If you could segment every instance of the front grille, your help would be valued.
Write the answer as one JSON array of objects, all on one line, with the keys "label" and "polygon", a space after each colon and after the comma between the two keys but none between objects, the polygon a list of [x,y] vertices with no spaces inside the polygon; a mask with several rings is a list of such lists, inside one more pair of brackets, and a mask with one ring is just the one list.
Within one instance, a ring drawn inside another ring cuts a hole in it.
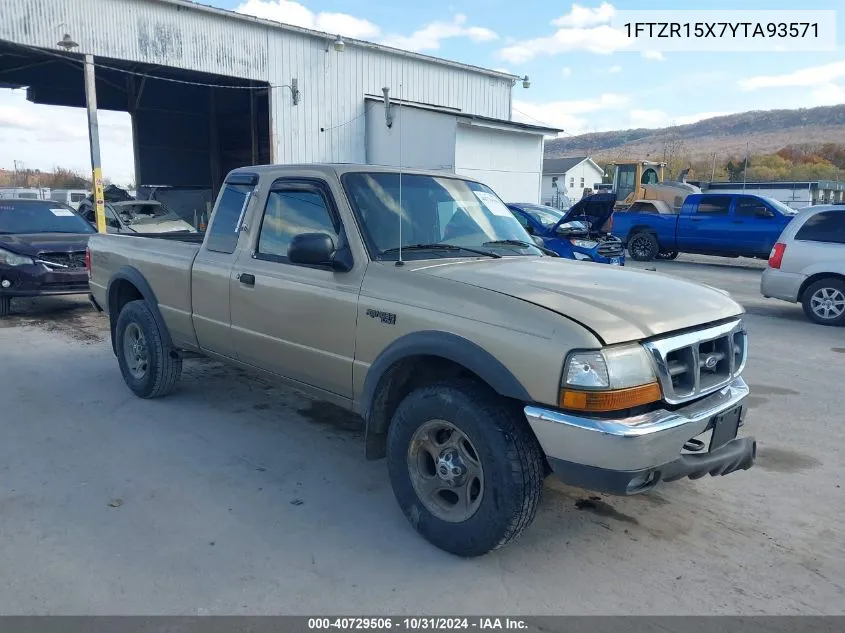
[{"label": "front grille", "polygon": [[665,401],[670,404],[679,404],[711,393],[725,386],[741,373],[745,365],[747,354],[747,335],[742,321],[733,321],[728,323],[702,330],[650,341],[645,344],[655,362]]},{"label": "front grille", "polygon": [[86,265],[85,251],[76,251],[74,252],[50,252],[40,253],[37,258],[39,262],[44,264],[51,268],[58,269],[84,269]]},{"label": "front grille", "polygon": [[620,256],[623,251],[621,241],[612,241],[608,242],[603,242],[598,245],[597,250],[598,254],[605,257],[613,257]]}]

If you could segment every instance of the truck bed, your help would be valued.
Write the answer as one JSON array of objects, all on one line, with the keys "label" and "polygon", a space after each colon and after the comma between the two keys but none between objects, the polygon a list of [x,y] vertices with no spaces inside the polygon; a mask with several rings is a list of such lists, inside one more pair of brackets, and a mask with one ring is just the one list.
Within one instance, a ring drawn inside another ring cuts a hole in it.
[{"label": "truck bed", "polygon": [[107,287],[111,278],[120,270],[131,275],[133,269],[140,273],[151,289],[155,288],[155,298],[175,345],[192,349],[197,345],[192,322],[191,277],[192,264],[201,246],[203,234],[139,234],[135,235],[95,234],[88,240],[91,254],[91,269],[90,290],[98,304],[108,311]]}]

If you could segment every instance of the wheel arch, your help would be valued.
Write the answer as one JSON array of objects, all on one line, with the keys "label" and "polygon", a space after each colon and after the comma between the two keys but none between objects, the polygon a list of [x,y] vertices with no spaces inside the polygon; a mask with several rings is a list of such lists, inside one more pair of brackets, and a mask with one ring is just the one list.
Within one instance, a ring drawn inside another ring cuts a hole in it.
[{"label": "wheel arch", "polygon": [[123,266],[114,273],[109,282],[106,293],[109,318],[111,339],[113,351],[116,355],[116,324],[121,310],[126,303],[135,300],[145,300],[152,313],[158,327],[162,341],[168,349],[173,349],[173,344],[168,329],[159,309],[155,294],[148,282],[139,270],[131,266]]},{"label": "wheel arch", "polygon": [[394,411],[404,396],[415,388],[436,380],[469,376],[481,382],[494,392],[504,397],[523,402],[532,401],[523,385],[498,359],[478,345],[456,334],[437,331],[422,331],[406,335],[396,340],[381,353],[369,368],[357,407],[365,422],[366,457],[371,460],[384,457],[387,430]]},{"label": "wheel arch", "polygon": [[803,300],[805,291],[813,284],[823,279],[830,278],[836,279],[845,283],[845,275],[840,273],[830,272],[820,272],[811,275],[803,281],[798,291],[797,300],[799,303]]}]

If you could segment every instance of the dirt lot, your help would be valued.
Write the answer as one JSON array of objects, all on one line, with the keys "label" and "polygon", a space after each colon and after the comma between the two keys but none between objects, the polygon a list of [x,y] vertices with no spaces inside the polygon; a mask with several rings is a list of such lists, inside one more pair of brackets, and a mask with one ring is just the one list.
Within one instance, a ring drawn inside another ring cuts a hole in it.
[{"label": "dirt lot", "polygon": [[678,482],[634,499],[601,497],[548,480],[539,518],[516,544],[480,559],[460,560],[431,547],[411,530],[394,501],[383,462],[365,462],[359,422],[344,412],[208,361],[187,361],[180,389],[168,398],[151,402],[135,398],[123,384],[107,340],[107,322],[80,300],[51,300],[20,306],[18,315],[0,322],[0,557],[0,614],[394,613],[845,614],[845,490],[842,377],[845,373],[845,330],[811,325],[797,307],[758,296],[759,263],[684,258],[645,266],[727,289],[747,307],[752,356],[745,376],[753,390],[747,429],[761,444],[757,468],[723,478]]}]

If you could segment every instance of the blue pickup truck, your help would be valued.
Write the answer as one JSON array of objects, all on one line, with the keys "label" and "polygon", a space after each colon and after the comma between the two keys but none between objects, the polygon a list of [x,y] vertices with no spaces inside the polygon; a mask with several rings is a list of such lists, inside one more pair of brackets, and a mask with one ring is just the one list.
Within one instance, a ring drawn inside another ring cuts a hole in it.
[{"label": "blue pickup truck", "polygon": [[638,261],[649,261],[655,259],[673,259],[681,252],[736,257],[768,258],[772,248],[783,230],[797,212],[774,199],[762,196],[734,193],[713,194],[697,193],[686,196],[680,209],[676,211],[665,202],[643,200],[635,202],[628,210],[615,212],[612,233],[625,243],[630,257]]}]

